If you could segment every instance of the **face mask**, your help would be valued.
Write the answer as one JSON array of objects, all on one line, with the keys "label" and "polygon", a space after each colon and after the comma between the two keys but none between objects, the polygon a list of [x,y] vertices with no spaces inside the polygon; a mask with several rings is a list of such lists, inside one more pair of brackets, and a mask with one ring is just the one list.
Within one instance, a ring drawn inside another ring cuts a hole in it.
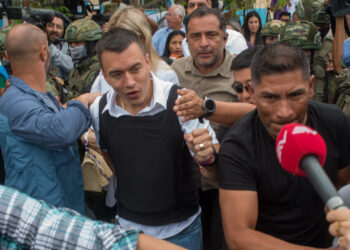
[{"label": "face mask", "polygon": [[87,51],[84,43],[83,45],[72,47],[69,48],[72,59],[75,64],[78,64],[87,57]]}]

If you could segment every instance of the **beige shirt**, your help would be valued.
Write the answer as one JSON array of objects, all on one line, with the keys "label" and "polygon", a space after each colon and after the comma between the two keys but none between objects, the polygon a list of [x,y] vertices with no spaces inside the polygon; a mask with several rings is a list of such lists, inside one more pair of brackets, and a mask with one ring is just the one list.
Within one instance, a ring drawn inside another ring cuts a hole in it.
[{"label": "beige shirt", "polygon": [[[232,72],[230,69],[232,61],[235,58],[230,53],[226,51],[225,54],[225,59],[221,66],[210,73],[205,75],[198,71],[198,70],[194,65],[193,60],[191,56],[175,60],[171,66],[178,76],[179,82],[182,87],[194,90],[200,97],[208,97],[216,100],[229,102],[238,101],[236,93],[232,87],[233,81],[234,81]],[[215,188],[218,188],[218,183],[207,179],[201,176],[201,184],[203,191]],[[210,126],[211,125],[216,133],[220,125],[218,123],[210,122]]]},{"label": "beige shirt", "polygon": [[[225,54],[225,59],[221,66],[210,73],[205,75],[198,71],[198,70],[194,65],[192,57],[188,57],[175,60],[171,66],[178,76],[179,82],[182,87],[194,90],[200,97],[208,97],[216,100],[229,102],[238,101],[236,93],[232,87],[234,81],[232,72],[230,69],[232,61],[235,58],[230,53],[226,51]],[[219,126],[220,125],[211,121],[211,125],[216,133]]]}]

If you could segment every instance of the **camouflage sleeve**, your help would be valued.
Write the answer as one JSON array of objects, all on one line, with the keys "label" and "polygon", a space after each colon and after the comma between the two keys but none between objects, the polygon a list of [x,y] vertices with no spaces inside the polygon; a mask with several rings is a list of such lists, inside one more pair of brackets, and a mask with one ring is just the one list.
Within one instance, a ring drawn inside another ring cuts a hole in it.
[{"label": "camouflage sleeve", "polygon": [[336,105],[340,107],[343,111],[350,122],[350,69],[347,68],[342,70],[342,71],[336,78],[337,87],[337,91],[339,95]]}]

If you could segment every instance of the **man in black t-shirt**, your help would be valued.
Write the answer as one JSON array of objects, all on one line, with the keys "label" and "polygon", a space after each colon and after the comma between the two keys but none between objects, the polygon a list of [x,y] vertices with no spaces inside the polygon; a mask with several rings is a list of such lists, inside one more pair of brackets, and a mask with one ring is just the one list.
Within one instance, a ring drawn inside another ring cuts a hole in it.
[{"label": "man in black t-shirt", "polygon": [[310,76],[309,63],[305,54],[299,49],[283,44],[273,44],[265,48],[254,57],[251,67],[254,92],[257,109],[246,115],[233,125],[224,138],[220,149],[219,166],[220,202],[226,239],[230,249],[303,249],[307,246],[323,248],[331,246],[331,238],[327,231],[328,227],[323,209],[324,205],[308,179],[292,175],[281,168],[278,162],[275,151],[275,139],[282,126],[289,123],[300,123],[308,125],[318,131],[325,140],[327,145],[327,158],[324,166],[325,170],[333,182],[338,185],[343,185],[349,178],[347,167],[350,163],[350,126],[341,110],[334,106],[308,100],[313,96],[314,82],[314,76]]}]

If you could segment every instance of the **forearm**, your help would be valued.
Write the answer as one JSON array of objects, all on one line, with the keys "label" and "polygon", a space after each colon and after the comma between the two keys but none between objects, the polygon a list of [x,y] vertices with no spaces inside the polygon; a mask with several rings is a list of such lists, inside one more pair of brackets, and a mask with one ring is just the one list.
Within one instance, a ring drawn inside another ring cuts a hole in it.
[{"label": "forearm", "polygon": [[343,51],[343,44],[346,38],[346,36],[344,24],[344,17],[336,17],[336,30],[334,38],[333,51],[333,55],[334,67],[337,73],[340,74],[342,70],[341,63],[341,59]]},{"label": "forearm", "polygon": [[58,49],[53,45],[50,45],[50,50],[52,54],[51,58],[54,63],[55,67],[56,66],[65,72],[68,73],[73,69],[74,64],[70,55],[65,54]]},{"label": "forearm", "polygon": [[[206,167],[204,166],[199,165],[200,167],[200,169],[201,175],[211,180],[218,180],[218,174],[217,163],[215,163],[215,165]],[[213,146],[216,152],[219,152],[220,145],[218,144],[213,145]],[[215,156],[218,157],[218,155]],[[217,158],[216,161],[217,162]]]},{"label": "forearm", "polygon": [[292,244],[274,237],[252,229],[246,229],[244,230],[240,230],[240,232],[232,233],[233,237],[228,236],[225,234],[227,242],[229,249],[249,250],[253,250],[257,249],[262,250],[281,250],[279,249],[288,250],[307,250],[318,249],[314,248]]},{"label": "forearm", "polygon": [[11,126],[13,133],[31,142],[45,147],[57,149],[65,147],[73,143],[88,129],[91,124],[91,117],[89,111],[81,104],[76,101],[69,103],[67,108],[62,110],[55,114],[50,111],[40,109],[36,110],[31,110],[23,115],[20,119],[20,122],[14,120]]},{"label": "forearm", "polygon": [[256,108],[256,106],[248,103],[230,102],[215,101],[216,105],[216,110],[213,115],[207,118],[208,120],[222,124],[222,125],[230,127],[236,121],[243,116]]},{"label": "forearm", "polygon": [[64,71],[64,72],[69,73],[70,73],[73,68],[74,64],[71,57],[68,55],[64,55],[66,54],[61,53],[59,57],[54,60],[56,66]]}]

